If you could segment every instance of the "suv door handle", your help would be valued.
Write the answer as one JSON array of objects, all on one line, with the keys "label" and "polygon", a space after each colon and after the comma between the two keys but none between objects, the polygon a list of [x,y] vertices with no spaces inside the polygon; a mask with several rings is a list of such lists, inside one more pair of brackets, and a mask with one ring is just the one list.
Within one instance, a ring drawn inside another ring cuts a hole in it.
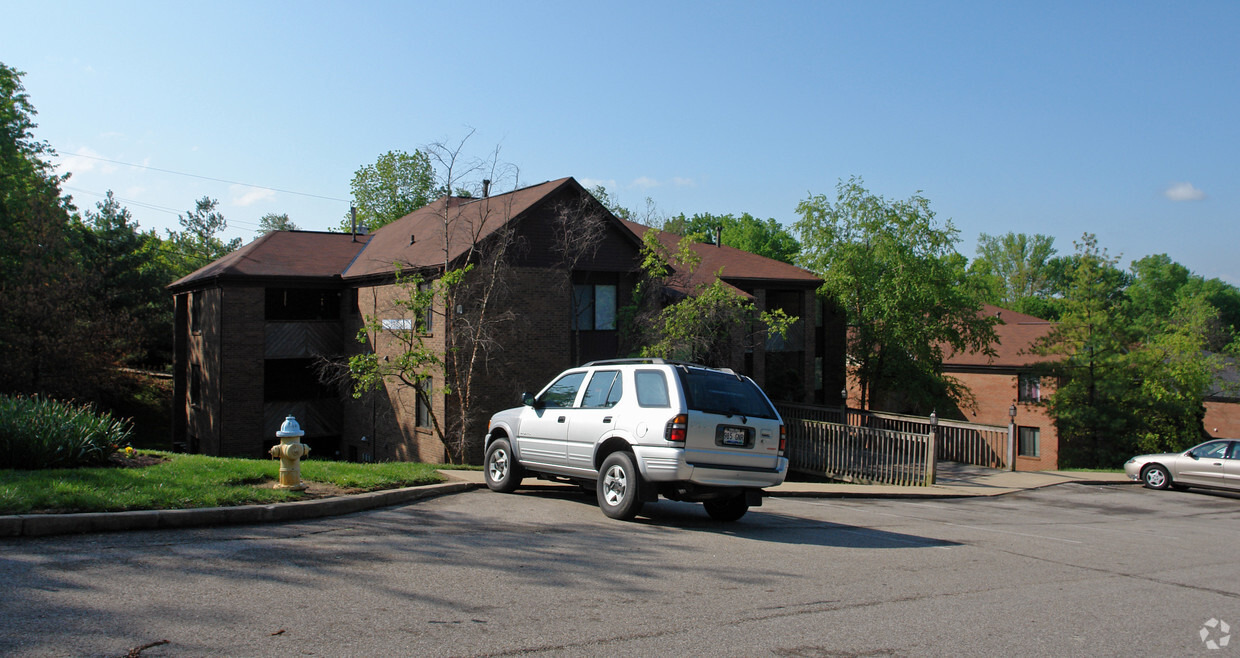
[{"label": "suv door handle", "polygon": [[604,417],[603,421],[606,425],[607,424],[611,423],[613,419],[612,416],[606,416],[608,417]]},{"label": "suv door handle", "polygon": [[566,421],[566,417],[564,416],[559,416],[557,420],[558,423],[563,423]]}]

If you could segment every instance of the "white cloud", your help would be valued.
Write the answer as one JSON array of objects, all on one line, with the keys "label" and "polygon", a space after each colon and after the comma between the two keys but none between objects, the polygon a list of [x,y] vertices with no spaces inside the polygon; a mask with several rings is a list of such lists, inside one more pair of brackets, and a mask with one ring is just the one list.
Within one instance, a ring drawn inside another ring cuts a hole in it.
[{"label": "white cloud", "polygon": [[249,206],[268,199],[274,198],[275,194],[273,190],[262,188],[252,187],[241,185],[230,185],[230,191],[232,195],[234,203],[240,206]]},{"label": "white cloud", "polygon": [[615,179],[595,179],[586,177],[579,179],[580,184],[587,189],[592,189],[595,187],[600,185],[609,190],[613,190],[617,187]]},{"label": "white cloud", "polygon": [[696,181],[691,178],[677,177],[673,177],[671,182],[674,186],[679,187],[696,187]]},{"label": "white cloud", "polygon": [[1189,201],[1198,201],[1204,199],[1206,195],[1203,190],[1198,189],[1189,182],[1173,183],[1163,194],[1169,199],[1176,202]]},{"label": "white cloud", "polygon": [[662,184],[655,179],[645,176],[641,176],[633,181],[631,185],[638,188],[647,189],[660,186]]},{"label": "white cloud", "polygon": [[95,170],[97,167],[106,173],[114,171],[116,167],[103,168],[104,163],[99,160],[95,159],[101,157],[99,153],[88,147],[81,147],[71,155],[65,156],[57,167],[73,174],[81,174]]}]

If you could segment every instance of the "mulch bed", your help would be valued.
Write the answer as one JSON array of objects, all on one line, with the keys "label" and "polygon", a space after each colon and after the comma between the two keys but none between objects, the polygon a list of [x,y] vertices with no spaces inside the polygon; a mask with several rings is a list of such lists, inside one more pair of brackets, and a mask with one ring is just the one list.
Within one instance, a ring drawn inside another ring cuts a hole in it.
[{"label": "mulch bed", "polygon": [[169,461],[166,457],[136,453],[131,457],[127,456],[122,452],[110,454],[106,465],[110,467],[133,468],[142,467],[146,467]]}]

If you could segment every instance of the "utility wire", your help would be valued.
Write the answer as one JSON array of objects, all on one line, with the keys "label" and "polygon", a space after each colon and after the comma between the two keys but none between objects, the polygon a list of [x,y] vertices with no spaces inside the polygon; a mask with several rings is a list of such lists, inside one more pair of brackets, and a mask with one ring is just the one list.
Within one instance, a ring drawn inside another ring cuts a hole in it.
[{"label": "utility wire", "polygon": [[[130,206],[134,206],[165,213],[177,215],[179,217],[186,213],[186,211],[181,211],[171,208],[115,196],[115,193],[112,198],[120,202],[124,203],[126,207]],[[63,189],[70,190],[103,198],[107,198],[106,194],[80,188],[74,186],[62,185]],[[244,220],[226,219],[227,223],[231,226],[234,224],[239,224],[247,227],[256,228],[260,226],[259,222],[249,222]]]},{"label": "utility wire", "polygon": [[80,157],[154,171],[212,181],[289,194],[308,197],[349,203],[350,200],[282,189],[204,176],[120,161],[94,156],[82,154],[65,155],[57,153],[57,157],[65,158],[70,157]]}]

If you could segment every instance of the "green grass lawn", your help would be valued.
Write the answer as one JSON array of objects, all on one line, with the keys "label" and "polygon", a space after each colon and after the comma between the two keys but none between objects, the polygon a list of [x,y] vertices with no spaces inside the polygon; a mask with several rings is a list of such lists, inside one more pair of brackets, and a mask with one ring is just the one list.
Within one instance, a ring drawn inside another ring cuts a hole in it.
[{"label": "green grass lawn", "polygon": [[[143,467],[109,467],[41,470],[0,470],[0,514],[92,512],[155,509],[174,509],[268,503],[298,500],[314,495],[271,488],[272,482],[278,478],[279,460],[232,459],[142,450],[143,455],[163,456],[167,461]],[[364,464],[309,459],[301,464],[303,481],[328,485],[351,492],[439,483],[444,480],[436,471],[439,465],[399,462]]]}]

